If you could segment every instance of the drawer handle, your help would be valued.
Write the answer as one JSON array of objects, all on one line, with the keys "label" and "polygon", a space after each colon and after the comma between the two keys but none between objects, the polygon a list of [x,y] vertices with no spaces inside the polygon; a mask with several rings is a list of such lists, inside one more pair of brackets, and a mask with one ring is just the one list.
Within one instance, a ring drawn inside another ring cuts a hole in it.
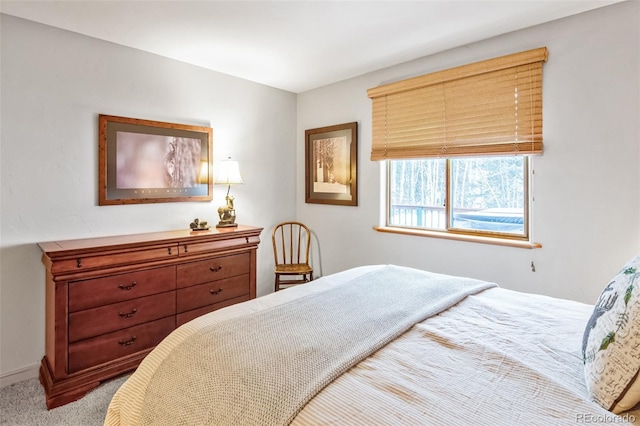
[{"label": "drawer handle", "polygon": [[219,290],[210,290],[210,292],[212,295],[216,295],[221,293],[222,292],[222,288],[217,289]]},{"label": "drawer handle", "polygon": [[134,281],[129,285],[127,286],[123,284],[119,284],[118,287],[119,288],[122,290],[130,290],[134,288],[137,284],[138,283]]},{"label": "drawer handle", "polygon": [[222,266],[219,266],[215,267],[211,267],[209,268],[211,272],[217,272],[221,270],[222,270]]},{"label": "drawer handle", "polygon": [[127,313],[119,312],[118,315],[122,318],[128,318],[132,317],[136,314],[137,310],[137,309],[133,308],[131,312]]},{"label": "drawer handle", "polygon": [[185,243],[184,248],[185,253],[189,252],[188,251],[188,245],[186,244]]},{"label": "drawer handle", "polygon": [[168,255],[172,255],[172,248],[170,247],[168,247]]},{"label": "drawer handle", "polygon": [[77,268],[81,268],[82,266],[82,259],[80,258],[78,258],[76,262]]},{"label": "drawer handle", "polygon": [[118,342],[122,347],[128,346],[134,343],[137,338],[136,336],[132,336],[132,338],[131,339],[126,341],[121,340]]}]

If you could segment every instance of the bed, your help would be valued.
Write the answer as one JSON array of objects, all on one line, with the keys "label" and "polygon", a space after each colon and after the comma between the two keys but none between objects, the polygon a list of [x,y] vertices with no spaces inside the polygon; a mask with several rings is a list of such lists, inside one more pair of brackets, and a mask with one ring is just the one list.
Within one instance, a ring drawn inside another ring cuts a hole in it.
[{"label": "bed", "polygon": [[[581,350],[585,327],[594,317],[594,306],[538,295],[515,292],[481,281],[432,273],[391,265],[374,265],[355,268],[201,316],[177,329],[152,351],[112,398],[104,425],[288,424],[297,425],[436,425],[459,424],[500,425],[542,425],[588,423],[640,424],[640,410],[637,405],[616,415],[595,401],[585,378],[585,357]],[[409,282],[417,283],[406,290],[397,290]],[[454,294],[440,294],[442,288],[453,289]],[[422,282],[434,283],[427,293]],[[592,359],[602,352],[592,352]]]}]

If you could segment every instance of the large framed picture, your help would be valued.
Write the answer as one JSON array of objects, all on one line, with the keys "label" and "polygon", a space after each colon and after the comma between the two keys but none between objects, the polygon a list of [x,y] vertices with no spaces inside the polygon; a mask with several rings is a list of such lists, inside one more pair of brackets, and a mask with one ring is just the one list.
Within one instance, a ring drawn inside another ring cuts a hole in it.
[{"label": "large framed picture", "polygon": [[330,204],[352,206],[357,206],[357,122],[343,124],[314,129],[305,130],[305,203]]},{"label": "large framed picture", "polygon": [[212,161],[212,128],[106,115],[99,115],[99,205],[197,201],[211,201],[213,184],[211,167]]}]

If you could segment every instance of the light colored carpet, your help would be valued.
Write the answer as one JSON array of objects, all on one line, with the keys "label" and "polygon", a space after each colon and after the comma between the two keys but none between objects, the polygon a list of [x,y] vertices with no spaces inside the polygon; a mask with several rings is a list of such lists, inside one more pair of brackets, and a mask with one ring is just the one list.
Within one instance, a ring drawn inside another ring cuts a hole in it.
[{"label": "light colored carpet", "polygon": [[0,425],[7,426],[98,426],[103,424],[108,405],[113,395],[129,375],[105,382],[79,400],[51,410],[47,410],[43,388],[37,379],[29,379],[0,389]]}]

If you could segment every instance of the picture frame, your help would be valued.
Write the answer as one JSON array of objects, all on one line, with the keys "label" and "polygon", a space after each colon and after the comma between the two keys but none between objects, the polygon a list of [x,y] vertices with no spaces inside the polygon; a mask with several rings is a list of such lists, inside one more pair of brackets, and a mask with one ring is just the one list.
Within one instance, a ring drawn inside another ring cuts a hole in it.
[{"label": "picture frame", "polygon": [[213,130],[209,127],[180,124],[99,114],[99,205],[139,204],[150,203],[211,201],[213,188],[212,160],[213,156]]},{"label": "picture frame", "polygon": [[328,204],[350,206],[357,206],[358,202],[357,191],[357,147],[358,143],[357,122],[352,122],[308,130],[305,131],[305,203]]}]

